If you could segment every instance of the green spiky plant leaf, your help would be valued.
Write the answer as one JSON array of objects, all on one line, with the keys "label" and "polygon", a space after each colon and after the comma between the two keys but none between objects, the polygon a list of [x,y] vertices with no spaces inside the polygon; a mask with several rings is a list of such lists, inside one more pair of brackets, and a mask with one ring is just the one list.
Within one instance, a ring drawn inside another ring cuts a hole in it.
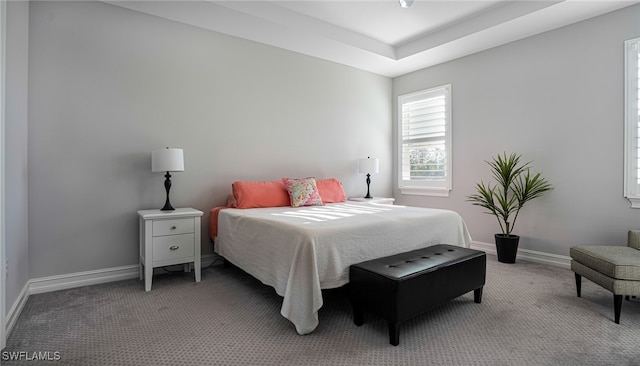
[{"label": "green spiky plant leaf", "polygon": [[531,162],[521,163],[521,155],[513,153],[507,156],[506,152],[492,159],[492,161],[485,161],[490,167],[493,176],[496,182],[492,184],[481,181],[475,185],[477,193],[468,196],[468,200],[474,205],[485,208],[487,213],[496,216],[503,234],[507,236],[511,235],[520,211],[527,202],[542,195],[553,188],[539,173],[533,174],[529,171]]}]

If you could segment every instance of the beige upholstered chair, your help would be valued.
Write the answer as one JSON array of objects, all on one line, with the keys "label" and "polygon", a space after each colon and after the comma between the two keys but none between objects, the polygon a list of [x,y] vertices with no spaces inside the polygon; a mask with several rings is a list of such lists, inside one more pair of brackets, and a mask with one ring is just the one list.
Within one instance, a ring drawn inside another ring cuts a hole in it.
[{"label": "beige upholstered chair", "polygon": [[619,324],[622,301],[624,295],[628,301],[630,296],[640,296],[640,231],[628,231],[628,246],[575,246],[570,248],[571,268],[575,273],[577,296],[581,297],[581,277],[583,276],[613,293],[614,297],[614,305],[615,323]]}]

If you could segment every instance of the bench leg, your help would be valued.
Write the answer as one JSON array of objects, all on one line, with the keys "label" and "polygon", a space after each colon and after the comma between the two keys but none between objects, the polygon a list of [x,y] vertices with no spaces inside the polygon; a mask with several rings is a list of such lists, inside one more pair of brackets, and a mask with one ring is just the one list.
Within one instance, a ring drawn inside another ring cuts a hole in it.
[{"label": "bench leg", "polygon": [[358,326],[359,326],[363,325],[364,321],[363,312],[362,308],[354,305],[353,308],[354,320],[354,324]]},{"label": "bench leg", "polygon": [[481,303],[482,297],[483,288],[481,287],[479,288],[474,290],[474,302],[477,303]]},{"label": "bench leg", "polygon": [[399,342],[399,323],[389,322],[388,324],[389,330],[390,344],[394,346],[398,346]]},{"label": "bench leg", "polygon": [[581,297],[581,275],[575,273],[575,278],[577,293],[577,297]]},{"label": "bench leg", "polygon": [[618,324],[620,323],[620,317],[622,302],[623,295],[614,295],[614,309],[615,319],[615,323]]}]

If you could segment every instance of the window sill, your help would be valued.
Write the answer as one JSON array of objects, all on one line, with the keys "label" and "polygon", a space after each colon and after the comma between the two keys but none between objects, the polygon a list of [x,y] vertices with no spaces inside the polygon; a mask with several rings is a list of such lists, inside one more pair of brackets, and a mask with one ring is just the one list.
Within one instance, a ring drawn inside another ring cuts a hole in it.
[{"label": "window sill", "polygon": [[631,197],[627,197],[631,204],[631,208],[640,208],[640,196],[635,196]]},{"label": "window sill", "polygon": [[[446,188],[436,188],[414,187],[400,187],[399,189],[402,195],[417,195],[426,196],[445,197],[449,197],[450,190]],[[640,198],[638,202],[640,206]]]}]

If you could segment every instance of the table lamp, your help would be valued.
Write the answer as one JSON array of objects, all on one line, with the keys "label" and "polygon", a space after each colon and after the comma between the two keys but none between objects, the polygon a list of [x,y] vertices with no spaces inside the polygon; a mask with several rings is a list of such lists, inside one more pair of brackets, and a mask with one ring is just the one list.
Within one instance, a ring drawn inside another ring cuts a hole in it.
[{"label": "table lamp", "polygon": [[375,174],[379,173],[379,158],[372,158],[368,157],[359,159],[359,173],[366,174],[367,192],[366,196],[363,198],[369,198],[367,199],[374,198],[370,194],[369,188],[371,180],[369,176],[373,173]]},{"label": "table lamp", "polygon": [[171,176],[170,172],[179,172],[184,171],[184,164],[183,149],[171,148],[167,147],[166,149],[152,150],[152,172],[166,172],[164,185],[166,192],[166,201],[164,207],[160,210],[165,211],[169,211],[176,210],[170,205],[169,193],[171,186]]}]

